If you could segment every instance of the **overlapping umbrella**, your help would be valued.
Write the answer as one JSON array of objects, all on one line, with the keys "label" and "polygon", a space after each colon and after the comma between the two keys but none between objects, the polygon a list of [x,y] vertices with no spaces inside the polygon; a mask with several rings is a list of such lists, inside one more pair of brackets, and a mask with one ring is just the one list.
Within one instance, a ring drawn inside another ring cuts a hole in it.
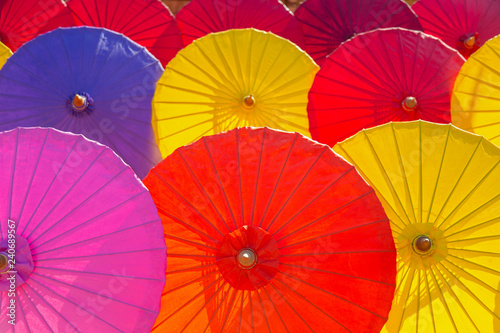
[{"label": "overlapping umbrella", "polygon": [[101,0],[97,1],[89,0],[69,0],[67,4],[73,15],[76,25],[82,25],[106,28],[123,34],[139,44],[145,47],[165,66],[176,54],[182,47],[182,41],[179,29],[174,17],[168,9],[158,0]]},{"label": "overlapping umbrella", "polygon": [[466,58],[467,58],[489,39],[500,34],[500,2],[495,0],[419,0],[412,8],[418,16],[423,28],[426,33],[433,35],[441,39],[448,45],[456,49]]},{"label": "overlapping umbrella", "polygon": [[1,69],[7,60],[12,54],[12,52],[7,46],[0,42],[0,69]]},{"label": "overlapping umbrella", "polygon": [[450,100],[454,82],[465,59],[457,52],[436,38],[423,33],[399,28],[388,28],[361,34],[343,44],[327,58],[326,62],[317,75],[310,91],[308,109],[310,128],[313,139],[332,146],[363,129],[393,121],[404,121],[422,119],[439,123],[450,123]]},{"label": "overlapping umbrella", "polygon": [[62,28],[41,36],[23,46],[13,55],[2,69],[0,80],[0,130],[6,130],[21,126],[37,126],[52,127],[65,131],[83,134],[110,147],[128,163],[140,177],[144,177],[161,158],[154,136],[151,120],[152,113],[151,104],[157,81],[163,72],[161,64],[145,49],[122,35],[101,28],[79,27],[77,28]]},{"label": "overlapping umbrella", "polygon": [[267,126],[283,130],[296,131],[309,137],[307,113],[307,95],[316,74],[318,67],[310,57],[292,43],[273,34],[251,29],[237,29],[208,35],[187,46],[170,62],[158,83],[153,102],[154,119],[153,123],[161,153],[165,157],[179,147],[195,141],[205,135],[211,135],[237,127],[248,126]]},{"label": "overlapping umbrella", "polygon": [[0,133],[0,332],[145,332],[150,330],[159,311],[161,290],[164,286],[166,250],[159,216],[149,193],[132,171],[117,155],[108,148],[77,135],[42,128],[20,129]]},{"label": "overlapping umbrella", "polygon": [[308,0],[301,4],[294,13],[304,33],[306,41],[306,50],[321,67],[325,61],[326,57],[345,41],[360,33],[382,28],[399,27],[416,30],[423,30],[415,14],[404,1],[386,0]]},{"label": "overlapping umbrella", "polygon": [[153,169],[144,181],[151,193],[162,218],[168,250],[167,284],[162,295],[162,308],[152,332],[222,332],[261,332],[346,331],[378,332],[385,323],[394,291],[395,253],[387,218],[373,191],[361,178],[352,167],[327,147],[296,133],[290,133],[264,128],[241,128],[205,138],[178,149]]},{"label": "overlapping umbrella", "polygon": [[497,332],[500,326],[499,290],[500,278],[500,187],[500,149],[482,137],[465,132],[449,124],[442,125],[419,121],[404,123],[392,123],[362,131],[349,139],[336,145],[333,149],[352,163],[364,178],[374,189],[388,214],[398,254],[398,281],[393,305],[384,332]]},{"label": "overlapping umbrella", "polygon": [[254,28],[265,31],[272,32],[277,35],[289,40],[304,49],[305,42],[301,28],[292,13],[278,0],[229,0],[223,1],[201,0],[192,0],[185,6],[181,10],[176,16],[182,35],[185,46],[189,44],[194,40],[213,32],[225,31],[231,29]]}]

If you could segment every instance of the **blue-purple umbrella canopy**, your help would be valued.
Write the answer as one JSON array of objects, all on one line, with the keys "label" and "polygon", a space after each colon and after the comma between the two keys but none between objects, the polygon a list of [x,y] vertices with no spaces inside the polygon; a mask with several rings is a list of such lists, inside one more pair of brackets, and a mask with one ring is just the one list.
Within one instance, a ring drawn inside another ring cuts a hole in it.
[{"label": "blue-purple umbrella canopy", "polygon": [[128,163],[141,178],[145,177],[151,168],[162,159],[155,141],[151,120],[151,103],[157,81],[164,71],[160,63],[144,48],[122,35],[102,28],[79,27],[77,28],[61,28],[40,36],[24,45],[9,59],[0,72],[0,131],[12,129],[18,126],[43,126],[85,135],[110,147]]}]

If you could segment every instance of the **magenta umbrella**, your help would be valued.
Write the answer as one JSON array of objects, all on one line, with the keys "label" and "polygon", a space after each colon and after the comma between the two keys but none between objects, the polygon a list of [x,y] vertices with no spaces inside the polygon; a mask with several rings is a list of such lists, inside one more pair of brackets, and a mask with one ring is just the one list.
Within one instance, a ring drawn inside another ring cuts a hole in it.
[{"label": "magenta umbrella", "polygon": [[18,128],[0,134],[0,332],[36,332],[145,332],[150,330],[159,311],[161,293],[165,283],[166,249],[160,219],[150,194],[131,170],[111,149],[78,135],[61,132],[53,129],[31,128]]}]

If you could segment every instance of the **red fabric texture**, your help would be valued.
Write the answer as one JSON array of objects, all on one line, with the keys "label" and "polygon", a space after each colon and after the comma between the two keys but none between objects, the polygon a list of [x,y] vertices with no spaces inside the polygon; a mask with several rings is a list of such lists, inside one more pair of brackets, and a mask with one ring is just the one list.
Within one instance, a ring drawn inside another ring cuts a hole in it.
[{"label": "red fabric texture", "polygon": [[[450,110],[451,95],[455,80],[465,59],[456,51],[447,46],[439,40],[423,33],[399,28],[388,28],[361,34],[343,44],[329,56],[326,62],[317,74],[309,93],[308,113],[311,132],[313,139],[331,146],[355,134],[362,129],[376,126],[392,121],[408,121],[420,119],[440,123],[449,123],[451,119]],[[417,102],[416,109],[409,111],[404,109],[402,103],[408,97],[414,97]]]},{"label": "red fabric texture", "polygon": [[[144,180],[158,208],[164,229],[167,246],[167,261],[166,286],[161,300],[162,308],[152,331],[227,332],[309,332],[379,332],[386,320],[391,306],[395,286],[396,254],[388,219],[374,192],[351,166],[325,145],[319,144],[301,135],[264,128],[241,128],[205,138],[178,149],[155,167]],[[254,266],[257,275],[239,274],[242,270],[235,261],[235,255],[245,247],[252,248],[267,267]],[[228,273],[232,266],[236,272]],[[238,280],[247,280],[243,285]]]}]

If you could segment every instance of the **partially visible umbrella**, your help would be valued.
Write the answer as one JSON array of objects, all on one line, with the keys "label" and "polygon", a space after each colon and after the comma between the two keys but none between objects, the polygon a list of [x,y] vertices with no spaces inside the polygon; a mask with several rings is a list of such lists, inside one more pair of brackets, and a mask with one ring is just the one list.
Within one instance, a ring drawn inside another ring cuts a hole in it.
[{"label": "partially visible umbrella", "polygon": [[97,1],[91,0],[69,0],[67,4],[73,15],[77,26],[83,25],[106,28],[123,34],[139,44],[145,47],[165,66],[176,54],[182,47],[182,41],[180,32],[174,17],[167,7],[158,0],[101,0]]},{"label": "partially visible umbrella", "polygon": [[154,136],[151,120],[152,113],[151,104],[157,81],[163,72],[161,64],[145,49],[122,35],[101,28],[79,27],[77,28],[62,28],[41,36],[23,46],[9,60],[2,69],[0,80],[0,130],[6,130],[21,126],[37,126],[52,127],[65,131],[81,133],[114,149],[135,171],[140,177],[144,177],[161,158]]},{"label": "partially visible umbrella", "polygon": [[176,17],[182,34],[183,40],[185,46],[189,44],[194,40],[212,32],[217,32],[231,29],[254,28],[265,31],[272,32],[277,35],[289,40],[304,49],[305,45],[304,37],[301,29],[293,14],[278,0],[228,0],[224,1],[202,0],[192,0],[190,3],[183,7]]},{"label": "partially visible umbrella", "polygon": [[500,37],[498,36],[486,42],[477,52],[474,52],[461,69],[457,78],[453,92],[451,107],[452,123],[461,128],[484,136],[495,144],[500,145],[500,43]]},{"label": "partially visible umbrella", "polygon": [[152,332],[305,332],[378,332],[385,323],[394,292],[395,264],[394,247],[387,218],[373,191],[352,167],[328,148],[298,134],[263,128],[240,128],[224,133],[203,138],[192,144],[178,149],[153,169],[144,181],[151,193],[162,218],[167,246],[167,283],[162,298],[161,311]]},{"label": "partially visible umbrella", "polygon": [[9,47],[12,51],[16,51],[23,44],[39,35],[50,31],[59,27],[73,25],[73,20],[70,12],[61,0],[21,0],[2,0],[0,3],[0,41]]},{"label": "partially visible umbrella", "polygon": [[321,67],[325,61],[326,57],[345,41],[360,33],[382,28],[399,27],[416,30],[423,30],[417,17],[407,4],[399,0],[308,0],[301,4],[294,13],[304,33],[306,41],[306,50]]},{"label": "partially visible umbrella", "polygon": [[404,121],[420,119],[441,123],[450,123],[450,99],[455,79],[465,59],[456,51],[452,49],[436,38],[423,33],[399,28],[388,28],[361,34],[343,44],[331,54],[317,75],[310,91],[308,109],[311,132],[313,139],[332,146],[363,129],[393,121]]},{"label": "partially visible umbrella", "polygon": [[[165,271],[166,251],[160,219],[150,194],[133,172],[111,149],[86,139],[82,136],[41,128],[20,129],[0,133],[0,329],[1,333],[20,332],[146,332],[150,330],[159,311],[161,291],[165,283]],[[4,265],[6,258],[11,261]]]},{"label": "partially visible umbrella", "polygon": [[158,84],[153,102],[154,124],[161,153],[165,157],[179,147],[195,141],[205,135],[209,135],[243,126],[266,126],[289,131],[297,131],[309,137],[307,113],[307,95],[316,74],[318,67],[310,57],[292,43],[273,34],[251,29],[241,29],[222,32],[208,35],[187,46],[170,62]]},{"label": "partially visible umbrella", "polygon": [[1,69],[7,60],[12,54],[12,52],[7,46],[0,42],[0,69]]},{"label": "partially visible umbrella", "polygon": [[500,34],[500,2],[496,0],[420,0],[412,7],[418,16],[423,28],[426,33],[433,35],[441,39],[448,45],[456,49],[466,58],[467,58],[489,39]]},{"label": "partially visible umbrella", "polygon": [[500,149],[482,137],[465,132],[449,124],[443,125],[419,121],[404,123],[392,123],[363,131],[333,147],[336,151],[352,163],[364,178],[374,189],[382,203],[391,221],[391,226],[398,253],[398,272],[396,293],[389,317],[383,332],[498,332],[500,328],[499,286],[500,282],[500,158]]}]

